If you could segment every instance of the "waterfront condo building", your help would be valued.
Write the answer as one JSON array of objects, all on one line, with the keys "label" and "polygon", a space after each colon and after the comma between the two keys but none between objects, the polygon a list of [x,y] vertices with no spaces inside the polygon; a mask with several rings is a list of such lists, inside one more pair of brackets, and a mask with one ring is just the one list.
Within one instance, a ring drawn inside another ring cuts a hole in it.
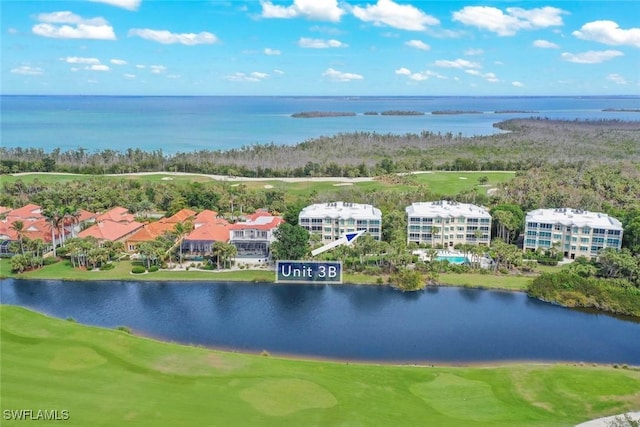
[{"label": "waterfront condo building", "polygon": [[485,208],[470,204],[442,200],[430,202],[419,202],[413,203],[405,209],[407,216],[407,241],[422,244],[427,244],[437,247],[452,247],[458,244],[476,244],[488,246],[490,242],[491,222],[491,216]]},{"label": "waterfront condo building", "polygon": [[573,259],[580,256],[595,257],[601,249],[611,247],[619,250],[621,248],[623,229],[621,222],[607,214],[567,208],[559,208],[555,209],[540,209],[528,212],[525,221],[525,227],[524,250],[549,249],[555,245],[565,257]]},{"label": "waterfront condo building", "polygon": [[368,204],[348,203],[340,201],[321,204],[316,204],[305,207],[299,214],[299,224],[311,233],[322,235],[322,242],[325,243],[336,240],[346,233],[364,230],[376,240],[381,240],[382,220],[382,215],[380,210]]}]

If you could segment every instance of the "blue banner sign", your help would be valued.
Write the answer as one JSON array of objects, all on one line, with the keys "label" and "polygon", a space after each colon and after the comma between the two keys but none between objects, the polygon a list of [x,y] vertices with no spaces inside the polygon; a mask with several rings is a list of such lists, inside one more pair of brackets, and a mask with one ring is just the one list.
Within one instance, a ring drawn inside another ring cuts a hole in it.
[{"label": "blue banner sign", "polygon": [[337,261],[277,261],[276,266],[276,283],[323,283],[342,284],[342,263]]}]

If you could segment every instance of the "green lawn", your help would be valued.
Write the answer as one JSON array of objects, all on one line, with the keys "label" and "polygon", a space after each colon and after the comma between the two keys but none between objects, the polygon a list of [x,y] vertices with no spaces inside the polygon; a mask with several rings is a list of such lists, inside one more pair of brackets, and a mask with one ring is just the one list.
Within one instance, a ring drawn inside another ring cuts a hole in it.
[{"label": "green lawn", "polygon": [[[354,188],[362,190],[387,190],[406,191],[418,185],[427,185],[434,193],[444,195],[454,195],[462,191],[474,189],[480,192],[486,192],[488,188],[494,187],[500,183],[510,181],[516,172],[442,172],[441,171],[414,175],[414,184],[399,184],[382,182],[378,180],[366,182],[357,182],[347,186],[342,185],[338,182],[286,182],[276,179],[265,181],[234,181],[228,185],[238,185],[242,184],[251,189],[280,189],[294,195],[305,195],[315,191],[320,193],[333,192],[348,188]],[[174,182],[204,182],[211,181],[211,178],[199,174],[179,175],[172,175],[159,173],[150,175],[121,175],[117,177],[107,176],[102,179],[134,179],[146,182],[159,182],[163,181]],[[19,179],[25,182],[32,182],[36,179],[42,182],[68,182],[76,179],[85,180],[95,177],[91,175],[53,174],[34,173],[20,176],[6,175],[2,177],[3,182],[14,182]],[[482,176],[486,176],[488,180],[484,187],[478,185],[478,178]]]},{"label": "green lawn", "polygon": [[[38,425],[95,426],[417,426],[572,426],[587,419],[620,413],[640,407],[640,371],[603,366],[556,364],[507,364],[499,366],[449,367],[379,365],[296,360],[226,352],[159,342],[130,335],[124,332],[85,326],[68,321],[49,318],[19,307],[0,306],[1,348],[0,410],[39,409],[69,411],[69,421],[37,422]],[[26,423],[3,419],[2,426],[21,425]]]},{"label": "green lawn", "polygon": [[532,278],[532,277],[509,275],[483,274],[472,273],[444,273],[439,275],[437,281],[447,285],[467,287],[512,290],[518,290],[525,291]]},{"label": "green lawn", "polygon": [[[274,271],[261,269],[257,270],[211,271],[181,270],[167,271],[163,270],[151,273],[137,274],[131,274],[132,262],[128,261],[115,262],[116,268],[105,271],[90,271],[72,268],[68,260],[64,260],[37,270],[16,274],[11,272],[9,259],[0,259],[0,277],[9,277],[25,279],[93,280],[102,280],[167,281],[172,280],[227,281],[266,282],[272,282],[276,279]],[[439,276],[438,281],[445,285],[515,290],[525,290],[532,277],[471,273],[446,273]],[[361,273],[345,273],[343,277],[344,283],[361,284],[376,284],[377,276],[366,275]],[[383,277],[385,284],[388,278]]]}]

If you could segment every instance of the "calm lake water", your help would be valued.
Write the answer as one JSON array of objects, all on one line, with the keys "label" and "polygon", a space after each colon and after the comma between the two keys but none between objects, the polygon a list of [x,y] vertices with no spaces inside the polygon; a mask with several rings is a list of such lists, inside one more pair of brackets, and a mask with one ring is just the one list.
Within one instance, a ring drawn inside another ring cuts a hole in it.
[{"label": "calm lake water", "polygon": [[36,281],[7,279],[0,281],[1,303],[23,306],[60,318],[72,317],[81,323],[106,327],[127,326],[137,333],[165,340],[249,352],[267,350],[273,354],[370,361],[440,363],[461,363],[512,360],[547,361],[575,361],[640,365],[640,321],[567,309],[529,298],[523,293],[451,288],[430,288],[422,292],[404,293],[382,286],[261,284],[249,283],[207,283],[179,282],[169,283]]}]

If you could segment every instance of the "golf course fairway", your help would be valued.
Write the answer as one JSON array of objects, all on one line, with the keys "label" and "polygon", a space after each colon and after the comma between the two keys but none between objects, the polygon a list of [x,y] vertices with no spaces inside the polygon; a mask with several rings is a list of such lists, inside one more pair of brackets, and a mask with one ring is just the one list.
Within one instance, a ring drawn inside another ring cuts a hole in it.
[{"label": "golf course fairway", "polygon": [[94,426],[516,426],[572,426],[586,420],[640,409],[640,371],[635,368],[573,364],[541,364],[515,363],[487,366],[401,366],[302,360],[226,352],[162,342],[135,336],[122,331],[80,325],[75,322],[51,318],[19,307],[3,305],[0,309],[1,331],[0,354],[2,426],[33,424],[15,419],[17,414],[28,409],[33,418],[42,410],[67,414],[67,420],[40,420],[33,425]]}]

